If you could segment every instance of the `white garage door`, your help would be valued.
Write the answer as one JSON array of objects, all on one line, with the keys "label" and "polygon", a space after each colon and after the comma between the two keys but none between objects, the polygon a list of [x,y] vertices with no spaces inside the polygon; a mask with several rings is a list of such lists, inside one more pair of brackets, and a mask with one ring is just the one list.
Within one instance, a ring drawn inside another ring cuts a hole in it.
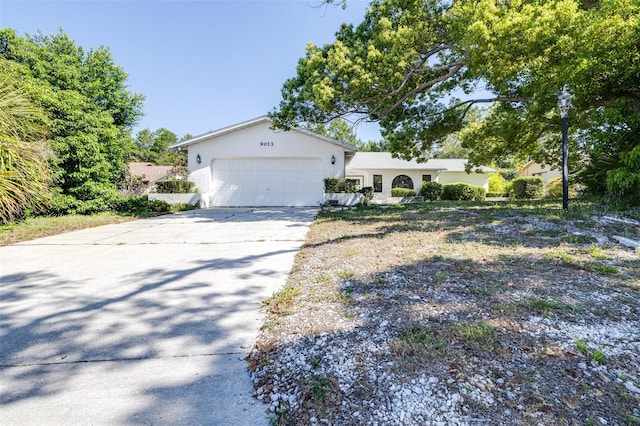
[{"label": "white garage door", "polygon": [[248,159],[215,159],[212,163],[212,181],[210,197],[210,206],[307,206],[316,205],[322,200],[323,182],[321,170],[322,166],[321,160],[317,159],[295,158],[250,158]]}]

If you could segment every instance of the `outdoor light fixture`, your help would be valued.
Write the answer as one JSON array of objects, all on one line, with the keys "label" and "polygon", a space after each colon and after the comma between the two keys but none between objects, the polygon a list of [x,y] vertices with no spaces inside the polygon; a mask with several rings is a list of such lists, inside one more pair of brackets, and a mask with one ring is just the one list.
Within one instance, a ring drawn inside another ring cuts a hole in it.
[{"label": "outdoor light fixture", "polygon": [[568,91],[566,84],[559,95],[558,93],[558,106],[561,112],[562,134],[562,163],[563,185],[563,209],[568,210],[568,113],[570,108],[572,107],[571,102],[572,97]]},{"label": "outdoor light fixture", "polygon": [[336,161],[336,159],[334,155],[332,155],[331,158],[331,164],[334,165]]},{"label": "outdoor light fixture", "polygon": [[196,160],[197,164],[201,164],[201,156],[198,154],[197,153]]}]

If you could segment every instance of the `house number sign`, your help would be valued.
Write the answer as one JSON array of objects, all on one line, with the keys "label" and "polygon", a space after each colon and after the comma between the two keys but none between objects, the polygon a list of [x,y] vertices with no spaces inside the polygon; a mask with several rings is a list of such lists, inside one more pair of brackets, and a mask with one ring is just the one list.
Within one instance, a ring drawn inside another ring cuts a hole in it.
[{"label": "house number sign", "polygon": [[274,146],[274,142],[272,141],[262,141],[259,143],[261,147],[272,147]]}]

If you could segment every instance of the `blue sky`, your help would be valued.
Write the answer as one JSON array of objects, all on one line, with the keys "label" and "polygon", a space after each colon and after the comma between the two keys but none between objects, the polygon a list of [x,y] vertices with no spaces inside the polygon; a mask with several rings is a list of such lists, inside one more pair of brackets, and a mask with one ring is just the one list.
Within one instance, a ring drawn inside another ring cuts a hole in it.
[{"label": "blue sky", "polygon": [[[320,45],[332,42],[341,22],[358,24],[363,18],[368,2],[357,0],[349,0],[347,8],[319,6],[320,0],[243,0],[229,1],[211,0],[189,1],[146,0],[134,1],[114,0],[56,1],[0,0],[0,26],[14,28],[20,35],[36,33],[39,29],[46,34],[58,32],[60,28],[83,48],[109,47],[115,62],[129,73],[129,90],[146,95],[144,107],[145,115],[135,129],[165,127],[180,137],[188,133],[196,135],[266,114],[279,103],[282,83],[294,75],[298,59],[303,56],[307,42]],[[357,131],[362,140],[379,139],[375,126],[360,126]]]}]

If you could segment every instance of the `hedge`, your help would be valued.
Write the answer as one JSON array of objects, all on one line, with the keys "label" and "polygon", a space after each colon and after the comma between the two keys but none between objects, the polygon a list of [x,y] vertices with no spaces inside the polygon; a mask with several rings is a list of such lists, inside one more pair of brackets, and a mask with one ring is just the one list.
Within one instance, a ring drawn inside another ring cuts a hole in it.
[{"label": "hedge", "polygon": [[354,193],[358,192],[357,187],[360,181],[356,179],[340,178],[324,178],[325,189],[325,193]]},{"label": "hedge", "polygon": [[423,181],[421,187],[420,192],[420,196],[424,197],[425,200],[436,201],[441,197],[442,191],[442,185],[437,182],[429,181]]},{"label": "hedge", "polygon": [[539,198],[542,196],[544,187],[542,178],[539,176],[529,176],[525,177],[521,177],[513,180],[512,182],[514,197],[517,199],[528,199]]},{"label": "hedge", "polygon": [[178,179],[166,179],[155,183],[156,193],[190,193],[194,192],[194,183],[190,181],[186,180]]},{"label": "hedge", "polygon": [[474,185],[463,183],[452,183],[442,185],[442,194],[441,196],[442,200],[469,200],[482,201],[485,199],[486,195],[485,189],[481,186]]},{"label": "hedge", "polygon": [[416,192],[412,189],[396,187],[391,189],[391,196],[394,197],[411,197],[416,196]]}]

